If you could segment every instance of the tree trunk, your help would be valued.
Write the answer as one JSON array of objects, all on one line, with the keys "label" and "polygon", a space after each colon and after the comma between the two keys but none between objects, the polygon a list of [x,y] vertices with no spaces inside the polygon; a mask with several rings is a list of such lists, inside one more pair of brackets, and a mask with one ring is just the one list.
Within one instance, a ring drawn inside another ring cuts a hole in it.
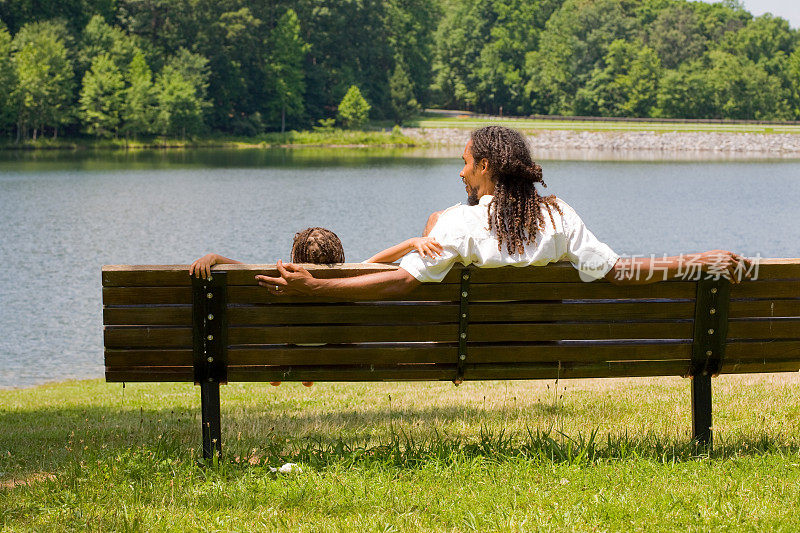
[{"label": "tree trunk", "polygon": [[282,108],[281,119],[281,132],[282,134],[285,133],[285,104]]},{"label": "tree trunk", "polygon": [[33,133],[33,140],[36,141],[37,139],[37,128],[34,128]]},{"label": "tree trunk", "polygon": [[56,127],[54,127],[53,135],[53,139],[57,139],[58,133],[58,128]]},{"label": "tree trunk", "polygon": [[16,140],[16,144],[19,144],[20,140],[21,140],[22,124],[21,122],[18,122],[17,127],[17,133]]}]

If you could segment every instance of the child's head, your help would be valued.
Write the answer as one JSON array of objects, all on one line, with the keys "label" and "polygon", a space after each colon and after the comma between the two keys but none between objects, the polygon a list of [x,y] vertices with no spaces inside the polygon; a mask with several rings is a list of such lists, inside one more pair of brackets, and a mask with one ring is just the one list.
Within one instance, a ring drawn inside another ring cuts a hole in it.
[{"label": "child's head", "polygon": [[291,253],[292,262],[320,264],[341,263],[345,262],[345,258],[343,248],[340,240],[336,234],[327,229],[319,227],[312,227],[299,232],[295,235]]}]

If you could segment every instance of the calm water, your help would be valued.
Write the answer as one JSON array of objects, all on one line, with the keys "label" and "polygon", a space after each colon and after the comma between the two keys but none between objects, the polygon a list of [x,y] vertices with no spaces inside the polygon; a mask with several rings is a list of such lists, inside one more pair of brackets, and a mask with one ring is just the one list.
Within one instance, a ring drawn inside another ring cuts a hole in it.
[{"label": "calm water", "polygon": [[[101,265],[185,263],[212,250],[253,264],[288,258],[293,233],[307,226],[328,226],[340,235],[349,261],[360,261],[387,246],[421,233],[428,214],[463,200],[464,192],[459,177],[460,151],[455,149],[451,158],[429,158],[391,151],[207,151],[124,154],[0,154],[0,380],[0,387],[18,387],[67,378],[101,376],[103,368],[101,295]],[[602,162],[544,160],[542,164],[549,189],[575,207],[591,230],[620,254],[673,254],[712,248],[732,249],[751,256],[800,257],[800,161],[720,162]]]}]

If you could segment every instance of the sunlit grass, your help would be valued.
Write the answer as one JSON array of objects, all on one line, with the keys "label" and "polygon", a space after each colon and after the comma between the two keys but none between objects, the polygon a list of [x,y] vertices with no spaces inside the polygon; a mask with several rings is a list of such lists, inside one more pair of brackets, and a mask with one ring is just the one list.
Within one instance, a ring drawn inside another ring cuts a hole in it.
[{"label": "sunlit grass", "polygon": [[[222,387],[224,459],[217,467],[199,467],[199,389],[189,384],[108,384],[101,381],[82,381],[0,392],[0,526],[10,530],[198,530],[409,531],[574,530],[796,529],[800,524],[790,504],[800,499],[800,379],[797,373],[723,377],[714,380],[715,447],[710,453],[690,443],[689,381],[677,378],[465,383],[456,389],[451,383],[320,384],[308,389],[300,385],[232,384]],[[300,463],[302,473],[275,475],[268,469],[287,462]]]},{"label": "sunlit grass", "polygon": [[459,128],[472,129],[491,124],[497,124],[525,130],[607,131],[700,132],[721,132],[770,134],[785,133],[795,134],[800,133],[800,125],[764,124],[744,124],[722,123],[684,122],[672,123],[663,122],[594,121],[573,121],[522,119],[477,119],[466,115],[462,117],[423,117],[409,124],[416,127],[427,128]]},{"label": "sunlit grass", "polygon": [[349,130],[334,129],[317,131],[288,131],[284,133],[271,132],[253,136],[240,136],[216,134],[183,139],[169,138],[127,139],[123,138],[59,138],[41,137],[36,140],[27,139],[17,143],[10,140],[0,141],[0,149],[14,150],[19,149],[113,149],[117,150],[203,148],[239,148],[297,146],[335,146],[352,147],[371,146],[412,147],[424,144],[420,139],[410,137],[396,131],[388,131],[383,129],[371,130]]}]

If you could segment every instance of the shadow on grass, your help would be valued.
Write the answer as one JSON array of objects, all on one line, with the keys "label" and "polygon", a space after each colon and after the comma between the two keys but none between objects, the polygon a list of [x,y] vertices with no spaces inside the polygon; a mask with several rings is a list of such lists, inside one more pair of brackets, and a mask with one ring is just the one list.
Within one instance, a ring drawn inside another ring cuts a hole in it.
[{"label": "shadow on grass", "polygon": [[[707,450],[688,440],[653,434],[600,434],[597,429],[571,436],[552,429],[496,430],[488,425],[519,412],[517,408],[485,410],[460,406],[398,411],[378,408],[368,413],[336,410],[336,424],[311,431],[326,416],[319,413],[293,416],[291,425],[276,431],[269,413],[223,413],[224,463],[235,468],[291,462],[322,468],[332,465],[382,465],[400,468],[415,468],[425,464],[477,459],[491,461],[527,460],[582,465],[637,459],[645,459],[663,463],[771,454],[798,456],[800,445],[767,435],[744,435],[729,439],[718,435],[713,449]],[[62,471],[91,462],[104,463],[135,455],[154,468],[161,462],[198,460],[200,454],[200,411],[194,408],[121,410],[114,407],[52,408],[0,412],[0,477]],[[443,421],[463,421],[475,418],[480,426],[479,434],[464,434],[452,429],[440,433],[435,427]],[[410,430],[394,422],[400,417],[412,416],[423,425]]]}]

